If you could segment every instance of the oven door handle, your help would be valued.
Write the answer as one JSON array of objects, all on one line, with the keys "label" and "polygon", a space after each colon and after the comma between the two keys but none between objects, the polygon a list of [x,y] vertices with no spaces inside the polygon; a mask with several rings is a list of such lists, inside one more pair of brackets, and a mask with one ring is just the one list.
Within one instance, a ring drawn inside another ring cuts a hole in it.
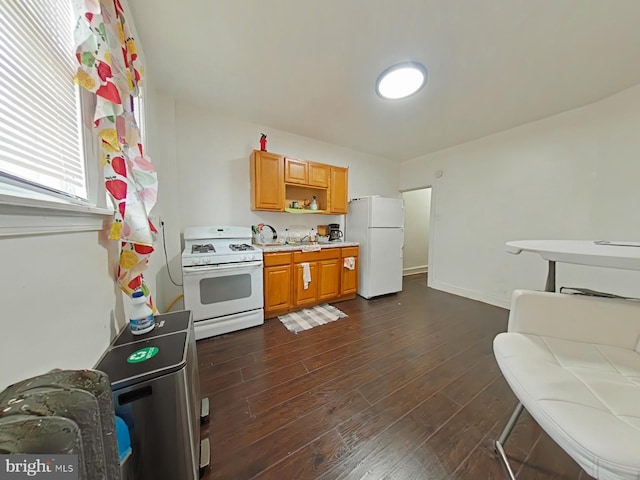
[{"label": "oven door handle", "polygon": [[203,273],[208,271],[215,272],[226,270],[234,270],[242,268],[255,267],[262,267],[263,263],[262,261],[256,261],[252,262],[249,262],[230,264],[206,265],[202,266],[193,266],[183,267],[183,275],[194,275]]}]

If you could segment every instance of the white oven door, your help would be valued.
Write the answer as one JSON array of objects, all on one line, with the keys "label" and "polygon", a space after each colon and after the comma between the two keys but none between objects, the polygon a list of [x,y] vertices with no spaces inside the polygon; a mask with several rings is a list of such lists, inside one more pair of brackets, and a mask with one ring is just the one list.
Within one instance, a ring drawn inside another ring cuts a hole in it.
[{"label": "white oven door", "polygon": [[251,262],[203,266],[183,267],[184,298],[185,308],[192,311],[194,321],[204,320],[263,308],[263,265],[262,261]]}]

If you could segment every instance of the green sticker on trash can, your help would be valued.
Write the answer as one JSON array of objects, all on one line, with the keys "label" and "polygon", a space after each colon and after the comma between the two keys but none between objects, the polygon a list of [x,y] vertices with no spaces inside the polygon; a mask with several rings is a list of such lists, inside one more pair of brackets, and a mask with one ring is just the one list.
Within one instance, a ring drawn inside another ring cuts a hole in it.
[{"label": "green sticker on trash can", "polygon": [[159,347],[151,346],[138,350],[130,355],[127,359],[127,363],[139,363],[148,360],[153,357],[159,352]]}]

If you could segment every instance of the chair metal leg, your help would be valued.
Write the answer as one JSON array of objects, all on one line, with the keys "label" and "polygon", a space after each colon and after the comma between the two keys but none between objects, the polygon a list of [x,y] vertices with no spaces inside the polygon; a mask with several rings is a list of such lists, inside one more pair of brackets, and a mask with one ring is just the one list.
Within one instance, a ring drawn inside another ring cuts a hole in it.
[{"label": "chair metal leg", "polygon": [[499,441],[495,441],[495,447],[497,452],[501,459],[503,464],[506,468],[509,475],[510,480],[516,480],[516,478],[510,466],[510,465],[503,448],[500,442]]},{"label": "chair metal leg", "polygon": [[504,443],[505,443],[514,427],[523,409],[523,404],[519,402],[515,408],[510,418],[499,437],[495,442],[495,448],[507,470],[511,480],[516,480],[515,476],[510,466],[505,452],[503,448]]},{"label": "chair metal leg", "polygon": [[548,261],[548,270],[545,288],[545,292],[556,292],[556,261]]},{"label": "chair metal leg", "polygon": [[513,412],[509,420],[505,426],[498,440],[499,444],[504,444],[514,427],[521,413],[524,408],[522,403],[518,402],[518,403]]}]

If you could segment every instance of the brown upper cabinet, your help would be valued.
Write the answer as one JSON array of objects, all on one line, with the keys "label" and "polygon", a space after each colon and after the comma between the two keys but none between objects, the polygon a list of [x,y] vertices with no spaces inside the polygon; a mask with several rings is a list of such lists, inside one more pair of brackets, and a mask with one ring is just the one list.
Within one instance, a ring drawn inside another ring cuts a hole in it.
[{"label": "brown upper cabinet", "polygon": [[329,183],[330,171],[331,167],[329,165],[312,162],[308,162],[308,185],[315,186],[323,188],[329,188]]},{"label": "brown upper cabinet", "polygon": [[306,161],[289,158],[285,157],[284,161],[285,169],[285,175],[284,179],[285,183],[291,183],[296,184],[307,185],[309,176],[308,173],[308,166]]},{"label": "brown upper cabinet", "polygon": [[[348,192],[348,168],[338,167],[331,165],[285,157],[277,154],[255,150],[251,156],[251,210],[286,211],[296,213],[347,214]],[[309,203],[314,196],[319,208],[315,211],[302,208],[305,202]],[[298,208],[293,207],[298,204]]]},{"label": "brown upper cabinet", "polygon": [[331,176],[330,209],[332,213],[339,214],[346,214],[348,207],[348,169],[346,168],[331,166]]},{"label": "brown upper cabinet", "polygon": [[323,188],[329,188],[330,165],[296,159],[285,157],[284,161],[285,183],[312,186]]},{"label": "brown upper cabinet", "polygon": [[271,153],[255,150],[252,154],[250,164],[251,200],[251,210],[259,210],[284,211],[284,205],[283,161],[279,155]]}]

